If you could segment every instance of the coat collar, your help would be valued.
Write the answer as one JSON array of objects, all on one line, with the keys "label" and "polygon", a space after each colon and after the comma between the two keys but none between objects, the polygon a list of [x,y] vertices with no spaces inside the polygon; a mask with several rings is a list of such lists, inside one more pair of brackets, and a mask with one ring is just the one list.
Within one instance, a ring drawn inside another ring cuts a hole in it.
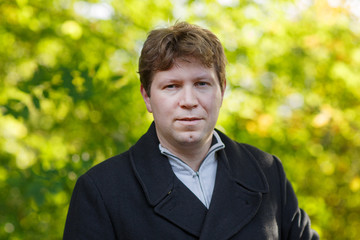
[{"label": "coat collar", "polygon": [[216,130],[220,136],[225,145],[225,149],[224,154],[222,158],[229,171],[229,173],[235,181],[247,189],[254,192],[266,193],[270,190],[265,176],[263,172],[258,163],[258,161],[252,153],[248,149],[245,144],[240,144],[232,140],[220,131]]},{"label": "coat collar", "polygon": [[[221,239],[228,237],[240,230],[256,213],[261,203],[261,194],[268,192],[268,185],[264,174],[258,165],[254,157],[244,146],[233,141],[225,135],[218,131],[221,138],[225,145],[225,149],[219,151],[219,161],[214,191],[209,210],[208,211],[199,199],[181,182],[176,177],[172,170],[168,160],[165,156],[161,154],[158,147],[159,143],[156,133],[155,125],[153,122],[149,129],[130,150],[130,156],[132,165],[135,173],[141,185],[149,203],[158,214],[188,232],[201,239],[211,239],[215,236]],[[219,219],[228,219],[225,221],[219,221]]]},{"label": "coat collar", "polygon": [[136,175],[142,186],[147,199],[152,206],[154,206],[167,195],[174,187],[174,180],[175,176],[168,161],[167,157],[161,154],[158,147],[159,143],[156,133],[154,121],[146,133],[142,136],[134,146],[130,148],[130,156],[132,165]]},{"label": "coat collar", "polygon": [[157,214],[165,218],[194,236],[199,237],[201,232],[202,227],[207,211],[206,207],[197,198],[175,175],[172,170],[167,157],[160,153],[159,146],[159,141],[157,137],[154,123],[153,122],[147,133],[141,137],[137,143],[130,149],[130,159],[137,178],[142,186],[144,192],[149,203]]}]

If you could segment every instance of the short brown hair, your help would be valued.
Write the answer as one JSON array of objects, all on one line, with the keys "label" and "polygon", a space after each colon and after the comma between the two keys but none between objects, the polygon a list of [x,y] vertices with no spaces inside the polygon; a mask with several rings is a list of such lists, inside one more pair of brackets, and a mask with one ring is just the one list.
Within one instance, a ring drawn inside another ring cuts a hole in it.
[{"label": "short brown hair", "polygon": [[139,61],[139,69],[140,81],[149,97],[153,75],[158,71],[164,71],[170,69],[178,58],[187,57],[192,57],[200,61],[205,66],[210,68],[214,67],[220,84],[221,90],[224,90],[226,76],[225,75],[225,71],[226,59],[223,48],[218,38],[213,33],[208,30],[186,22],[180,22],[170,27],[152,30],[146,40],[143,47]]}]

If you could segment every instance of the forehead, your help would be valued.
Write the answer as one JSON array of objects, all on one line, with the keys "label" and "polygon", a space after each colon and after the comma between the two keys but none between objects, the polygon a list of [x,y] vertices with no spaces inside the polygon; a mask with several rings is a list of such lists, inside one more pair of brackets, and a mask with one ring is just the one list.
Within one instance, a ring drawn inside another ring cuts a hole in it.
[{"label": "forehead", "polygon": [[208,67],[201,63],[201,61],[195,58],[191,58],[187,57],[188,58],[179,58],[175,60],[171,68],[166,70],[160,71],[155,72],[153,79],[153,81],[176,79],[180,80],[183,79],[191,79],[208,78],[211,80],[217,80],[217,76],[215,70],[212,66]]}]

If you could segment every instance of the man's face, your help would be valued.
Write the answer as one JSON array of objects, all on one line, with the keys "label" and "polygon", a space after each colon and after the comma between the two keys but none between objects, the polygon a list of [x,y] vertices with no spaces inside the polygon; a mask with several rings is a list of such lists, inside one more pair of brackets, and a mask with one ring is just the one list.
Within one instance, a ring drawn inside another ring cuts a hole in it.
[{"label": "man's face", "polygon": [[205,68],[198,60],[191,58],[182,60],[178,60],[171,69],[164,71],[159,71],[154,74],[150,92],[151,98],[146,94],[145,89],[141,86],[141,91],[148,111],[153,113],[157,134],[162,145],[170,150],[177,150],[200,146],[211,141],[212,133],[218,118],[219,110],[222,104],[223,94],[214,68]]}]

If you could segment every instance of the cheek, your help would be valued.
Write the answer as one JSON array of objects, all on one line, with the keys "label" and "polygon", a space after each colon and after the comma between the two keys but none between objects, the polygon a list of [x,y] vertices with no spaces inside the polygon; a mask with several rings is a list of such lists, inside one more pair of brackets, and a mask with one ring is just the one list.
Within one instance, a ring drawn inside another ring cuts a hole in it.
[{"label": "cheek", "polygon": [[163,115],[160,117],[164,117],[168,116],[165,114],[168,114],[174,110],[175,108],[169,98],[165,98],[160,96],[158,96],[149,103],[151,103],[151,107],[153,111],[154,114]]},{"label": "cheek", "polygon": [[222,100],[221,95],[214,95],[210,98],[208,98],[204,101],[204,105],[208,111],[217,112],[218,112],[222,104]]}]

